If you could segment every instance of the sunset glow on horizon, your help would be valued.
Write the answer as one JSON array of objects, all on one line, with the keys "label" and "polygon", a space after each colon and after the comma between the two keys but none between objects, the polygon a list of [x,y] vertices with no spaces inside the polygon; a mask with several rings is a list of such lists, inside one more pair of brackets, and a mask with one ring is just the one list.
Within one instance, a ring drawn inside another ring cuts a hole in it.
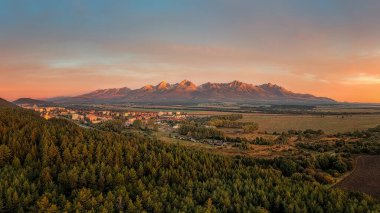
[{"label": "sunset glow on horizon", "polygon": [[230,1],[226,0],[162,1],[87,1],[20,1],[6,0],[0,2],[0,97],[9,100],[14,100],[21,97],[42,98],[61,96],[75,96],[98,89],[126,87],[133,89],[139,88],[147,84],[157,84],[163,80],[174,84],[186,78],[198,85],[208,82],[230,82],[234,80],[255,84],[274,83],[298,93],[308,93],[318,96],[333,98],[338,101],[376,103],[380,103],[380,29],[378,25],[380,18],[380,1],[330,0],[312,1],[294,0],[274,1]]}]

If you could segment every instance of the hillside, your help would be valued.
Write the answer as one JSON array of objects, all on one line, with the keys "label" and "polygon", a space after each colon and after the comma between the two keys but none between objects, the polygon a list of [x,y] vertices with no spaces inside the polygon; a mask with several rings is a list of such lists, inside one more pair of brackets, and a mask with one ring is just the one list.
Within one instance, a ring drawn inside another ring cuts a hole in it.
[{"label": "hillside", "polygon": [[31,111],[18,108],[11,108],[3,104],[0,108],[0,211],[11,212],[59,212],[64,211],[123,212],[187,212],[191,211],[200,212],[344,212],[377,212],[380,206],[370,197],[357,193],[351,193],[336,189],[331,189],[310,180],[302,174],[286,177],[278,170],[261,168],[261,164],[252,159],[238,157],[234,158],[214,155],[173,145],[164,145],[155,139],[136,133],[120,134],[81,128],[74,124],[65,120],[52,119],[47,121],[39,117]]},{"label": "hillside", "polygon": [[228,83],[206,83],[198,86],[189,81],[185,80],[179,83],[171,84],[164,81],[156,85],[147,85],[139,89],[132,90],[126,87],[118,89],[108,89],[100,90],[74,97],[69,98],[55,99],[56,102],[77,103],[124,103],[129,102],[162,103],[191,103],[214,102],[227,102],[250,103],[272,103],[276,104],[293,103],[307,104],[330,103],[336,102],[330,98],[318,97],[308,94],[301,94],[292,92],[280,86],[272,84],[265,84],[257,86],[256,85],[244,83],[239,81],[235,81]]},{"label": "hillside", "polygon": [[51,102],[40,100],[28,98],[21,98],[16,100],[12,103],[19,105],[24,104],[32,105],[45,106],[54,106],[55,104]]},{"label": "hillside", "polygon": [[1,98],[0,99],[0,107],[17,107],[15,105]]}]

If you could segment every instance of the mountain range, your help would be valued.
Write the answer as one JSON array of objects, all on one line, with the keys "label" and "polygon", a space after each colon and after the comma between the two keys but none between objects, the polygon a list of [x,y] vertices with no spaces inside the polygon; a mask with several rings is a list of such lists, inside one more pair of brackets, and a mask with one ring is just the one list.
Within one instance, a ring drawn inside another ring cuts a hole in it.
[{"label": "mountain range", "polygon": [[127,103],[131,102],[136,103],[179,103],[183,104],[192,103],[217,102],[257,103],[276,103],[280,104],[289,103],[309,104],[326,103],[334,103],[334,100],[326,97],[318,97],[308,94],[295,93],[277,85],[269,83],[260,85],[256,85],[245,83],[238,81],[233,81],[229,83],[206,83],[198,86],[188,80],[184,80],[179,83],[171,84],[163,81],[156,85],[147,85],[137,89],[131,89],[127,87],[108,89],[102,89],[74,97],[53,98],[55,103]]}]

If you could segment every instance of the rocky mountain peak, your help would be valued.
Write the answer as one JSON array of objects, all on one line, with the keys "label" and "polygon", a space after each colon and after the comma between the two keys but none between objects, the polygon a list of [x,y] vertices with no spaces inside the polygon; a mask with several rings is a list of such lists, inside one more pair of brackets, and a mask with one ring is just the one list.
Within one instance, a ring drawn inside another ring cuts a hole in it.
[{"label": "rocky mountain peak", "polygon": [[156,87],[158,90],[165,90],[170,88],[170,84],[165,81],[163,81],[159,83]]},{"label": "rocky mountain peak", "polygon": [[230,86],[235,87],[243,85],[244,83],[240,81],[235,80],[227,84]]},{"label": "rocky mountain peak", "polygon": [[154,86],[152,85],[146,85],[140,89],[147,90],[153,90],[154,88]]},{"label": "rocky mountain peak", "polygon": [[182,81],[178,84],[179,89],[180,88],[189,89],[194,89],[194,91],[197,87],[195,84],[190,81],[186,80],[184,80]]}]

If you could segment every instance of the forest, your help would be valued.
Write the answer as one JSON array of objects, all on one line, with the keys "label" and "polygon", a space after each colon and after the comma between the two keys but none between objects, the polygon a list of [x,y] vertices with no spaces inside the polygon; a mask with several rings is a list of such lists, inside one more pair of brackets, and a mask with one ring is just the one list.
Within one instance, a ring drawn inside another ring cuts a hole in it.
[{"label": "forest", "polygon": [[324,170],[334,169],[342,172],[350,169],[350,162],[343,156],[330,157],[323,155],[315,159],[279,159],[260,161],[238,156],[230,157],[217,155],[176,145],[163,144],[156,138],[136,133],[121,133],[82,128],[71,122],[60,119],[53,119],[46,121],[33,112],[1,103],[0,108],[0,212],[71,212],[75,211],[104,212],[316,212],[380,212],[379,202],[367,195],[327,187],[314,179],[307,179],[302,172],[308,167],[319,167]]}]

